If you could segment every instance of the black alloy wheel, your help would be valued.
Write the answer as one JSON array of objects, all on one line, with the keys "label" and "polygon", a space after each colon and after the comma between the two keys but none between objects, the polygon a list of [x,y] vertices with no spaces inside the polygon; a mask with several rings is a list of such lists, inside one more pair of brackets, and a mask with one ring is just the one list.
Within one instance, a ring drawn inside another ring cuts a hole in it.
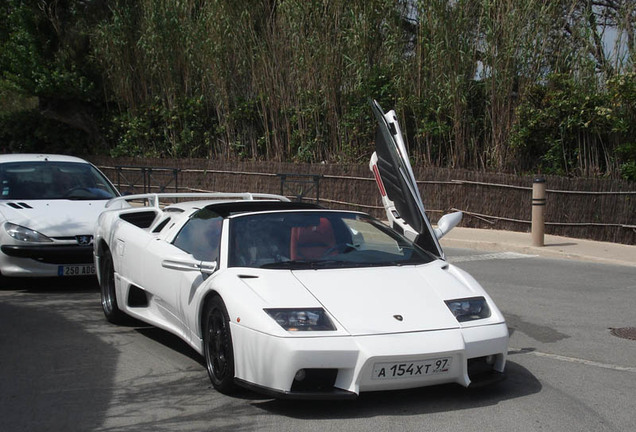
[{"label": "black alloy wheel", "polygon": [[204,354],[209,377],[215,389],[220,392],[226,394],[231,394],[236,388],[234,381],[234,362],[233,351],[228,312],[222,300],[219,296],[214,296],[206,306],[204,313]]}]

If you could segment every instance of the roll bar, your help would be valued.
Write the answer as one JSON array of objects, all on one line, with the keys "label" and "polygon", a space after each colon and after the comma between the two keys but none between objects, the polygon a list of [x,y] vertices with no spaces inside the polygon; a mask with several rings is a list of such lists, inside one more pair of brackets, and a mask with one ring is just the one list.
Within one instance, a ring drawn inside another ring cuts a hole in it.
[{"label": "roll bar", "polygon": [[235,193],[214,192],[210,193],[153,193],[130,195],[116,197],[108,201],[105,207],[108,208],[119,202],[125,202],[139,200],[148,200],[148,207],[152,207],[159,208],[159,203],[161,199],[183,199],[188,198],[207,199],[223,201],[230,200],[245,200],[249,201],[256,200],[273,200],[285,202],[291,202],[288,198],[282,195],[258,193]]}]

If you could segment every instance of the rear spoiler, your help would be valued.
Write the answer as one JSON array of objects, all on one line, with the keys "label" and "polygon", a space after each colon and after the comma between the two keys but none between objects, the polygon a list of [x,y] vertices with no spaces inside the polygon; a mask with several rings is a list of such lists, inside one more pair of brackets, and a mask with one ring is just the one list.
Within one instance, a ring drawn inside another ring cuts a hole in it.
[{"label": "rear spoiler", "polygon": [[131,201],[146,201],[148,207],[160,208],[160,201],[168,199],[186,199],[190,198],[201,199],[207,199],[223,201],[244,200],[250,201],[255,200],[270,200],[286,202],[291,202],[288,198],[281,195],[257,193],[233,193],[214,192],[210,193],[153,193],[130,195],[116,197],[108,201],[105,207],[108,208],[118,203],[122,204]]}]

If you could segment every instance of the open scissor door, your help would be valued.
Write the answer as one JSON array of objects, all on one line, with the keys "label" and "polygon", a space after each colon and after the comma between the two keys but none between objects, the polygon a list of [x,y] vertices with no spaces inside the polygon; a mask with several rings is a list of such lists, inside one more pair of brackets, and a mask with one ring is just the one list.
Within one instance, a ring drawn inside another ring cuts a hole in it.
[{"label": "open scissor door", "polygon": [[424,249],[443,259],[444,255],[425,212],[424,206],[418,189],[395,112],[392,110],[385,114],[382,109],[376,101],[371,101],[372,108],[379,125],[376,133],[375,144],[375,150],[370,162],[370,167],[373,172],[380,191],[389,222],[393,228],[402,233]]}]

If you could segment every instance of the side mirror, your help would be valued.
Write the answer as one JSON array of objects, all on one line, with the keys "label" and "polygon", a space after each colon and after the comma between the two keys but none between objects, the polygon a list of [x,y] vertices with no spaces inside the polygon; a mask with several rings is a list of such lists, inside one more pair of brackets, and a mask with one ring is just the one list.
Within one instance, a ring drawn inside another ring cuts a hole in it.
[{"label": "side mirror", "polygon": [[461,220],[463,215],[462,212],[452,212],[454,213],[445,214],[439,219],[437,228],[434,228],[434,232],[437,238],[440,239],[455,227]]},{"label": "side mirror", "polygon": [[162,261],[162,267],[175,270],[184,271],[198,271],[204,274],[213,274],[217,267],[217,261],[208,262],[210,261],[200,261],[188,258],[175,257],[177,258],[166,259]]},{"label": "side mirror", "polygon": [[353,244],[357,245],[361,245],[365,243],[364,235],[362,233],[355,229],[351,228],[352,242]]}]

